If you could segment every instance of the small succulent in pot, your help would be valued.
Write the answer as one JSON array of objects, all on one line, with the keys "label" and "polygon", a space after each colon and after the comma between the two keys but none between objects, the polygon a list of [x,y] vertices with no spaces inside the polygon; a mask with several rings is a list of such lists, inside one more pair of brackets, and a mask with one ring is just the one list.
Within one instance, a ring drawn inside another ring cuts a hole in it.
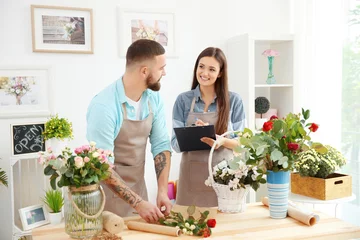
[{"label": "small succulent in pot", "polygon": [[260,115],[262,119],[262,114],[266,113],[269,109],[270,108],[270,104],[269,100],[265,97],[257,97],[255,100],[255,112],[259,114],[260,114]]}]

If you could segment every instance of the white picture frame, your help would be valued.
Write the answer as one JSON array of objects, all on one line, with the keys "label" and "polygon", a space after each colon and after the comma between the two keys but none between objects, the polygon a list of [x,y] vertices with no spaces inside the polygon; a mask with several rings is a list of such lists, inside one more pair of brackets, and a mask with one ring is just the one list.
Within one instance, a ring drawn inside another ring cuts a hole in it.
[{"label": "white picture frame", "polygon": [[50,223],[48,216],[48,214],[44,206],[44,205],[39,204],[41,205],[35,205],[19,209],[19,213],[21,221],[23,228],[24,231],[32,229],[46,224]]},{"label": "white picture frame", "polygon": [[93,14],[92,9],[86,8],[82,8],[55,6],[31,5],[32,37],[32,44],[33,52],[67,53],[74,53],[93,54],[94,50],[93,31]]},{"label": "white picture frame", "polygon": [[165,49],[167,57],[177,57],[178,51],[176,33],[176,20],[174,11],[158,11],[150,10],[128,9],[124,9],[118,6],[118,20],[119,32],[118,36],[119,42],[119,53],[121,57],[127,56],[126,55],[127,50],[133,41],[143,38],[154,40],[160,43]]},{"label": "white picture frame", "polygon": [[51,102],[49,98],[49,94],[51,78],[51,68],[47,66],[0,66],[0,118],[36,117],[46,116],[50,115]]}]

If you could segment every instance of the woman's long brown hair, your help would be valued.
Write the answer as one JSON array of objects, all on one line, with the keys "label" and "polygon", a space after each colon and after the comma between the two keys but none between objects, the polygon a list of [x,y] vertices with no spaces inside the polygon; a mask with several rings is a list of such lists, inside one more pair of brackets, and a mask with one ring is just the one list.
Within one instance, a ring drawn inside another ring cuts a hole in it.
[{"label": "woman's long brown hair", "polygon": [[196,74],[199,62],[201,58],[206,57],[213,57],[219,62],[220,68],[220,76],[215,82],[215,90],[216,96],[218,117],[216,122],[215,127],[216,134],[220,135],[227,131],[228,127],[229,116],[230,110],[230,105],[228,87],[227,64],[225,55],[221,49],[212,47],[209,47],[202,51],[198,57],[195,64],[193,74],[193,80],[191,89],[195,89],[199,85]]}]

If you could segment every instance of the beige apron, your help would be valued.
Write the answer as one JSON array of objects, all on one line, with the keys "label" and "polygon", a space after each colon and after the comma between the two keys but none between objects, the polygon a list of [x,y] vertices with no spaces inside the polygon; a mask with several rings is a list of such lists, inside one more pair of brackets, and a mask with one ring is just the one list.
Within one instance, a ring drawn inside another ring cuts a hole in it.
[{"label": "beige apron", "polygon": [[[152,127],[153,114],[149,103],[149,113],[148,117],[142,120],[131,120],[127,119],[125,103],[122,104],[124,119],[118,135],[114,142],[114,153],[115,161],[114,163],[115,167],[114,169],[125,182],[128,187],[129,187],[143,199],[147,201],[148,199],[146,185],[144,180],[146,147],[148,138]],[[122,217],[134,215],[135,210],[126,202],[113,192],[104,184],[102,184],[106,194],[106,199],[105,210],[112,212]]]},{"label": "beige apron", "polygon": [[[214,192],[213,188],[205,185],[205,180],[209,177],[208,168],[208,161],[210,150],[198,150],[200,151],[183,152],[180,167],[180,172],[177,192],[176,203],[182,205],[195,205],[199,207],[214,207],[218,205],[216,193]],[[217,112],[212,112],[198,113],[193,111],[195,103],[195,97],[192,102],[192,103],[186,125],[188,126],[196,122],[196,118],[200,119],[204,122],[207,122],[211,125],[215,125],[217,118]],[[221,147],[214,151],[212,161],[212,166],[214,166],[225,159],[229,159],[233,157],[233,151],[223,147]]]}]

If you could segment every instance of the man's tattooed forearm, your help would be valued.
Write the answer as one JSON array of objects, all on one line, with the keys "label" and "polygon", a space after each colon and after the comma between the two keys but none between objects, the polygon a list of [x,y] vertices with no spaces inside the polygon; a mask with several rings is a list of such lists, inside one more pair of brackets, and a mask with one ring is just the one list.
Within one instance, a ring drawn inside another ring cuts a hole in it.
[{"label": "man's tattooed forearm", "polygon": [[143,200],[138,196],[132,192],[130,188],[126,186],[122,179],[114,172],[113,173],[109,179],[105,180],[105,183],[106,181],[108,187],[115,193],[119,195],[122,199],[128,203],[134,208]]},{"label": "man's tattooed forearm", "polygon": [[155,168],[157,179],[159,179],[159,177],[164,168],[165,168],[166,164],[166,157],[164,153],[162,152],[157,155],[156,154],[154,161],[155,159]]}]

